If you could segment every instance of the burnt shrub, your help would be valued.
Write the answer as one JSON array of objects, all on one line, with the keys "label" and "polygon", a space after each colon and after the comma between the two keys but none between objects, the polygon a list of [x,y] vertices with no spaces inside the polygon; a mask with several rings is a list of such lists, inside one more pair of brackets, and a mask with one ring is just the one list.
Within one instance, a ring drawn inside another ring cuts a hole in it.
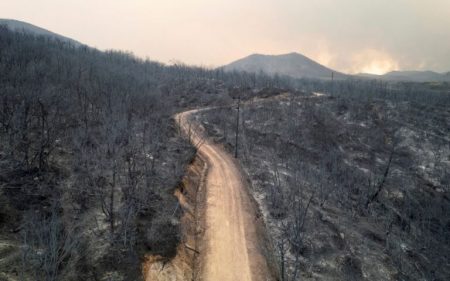
[{"label": "burnt shrub", "polygon": [[342,274],[345,279],[343,280],[363,280],[363,276],[361,268],[361,263],[357,258],[347,255],[340,261],[340,269]]},{"label": "burnt shrub", "polygon": [[154,221],[145,233],[143,239],[144,244],[147,248],[151,252],[156,255],[160,255],[168,258],[176,256],[176,246],[180,243],[181,237],[181,231],[179,225],[169,221],[170,220],[165,218],[161,218]]}]

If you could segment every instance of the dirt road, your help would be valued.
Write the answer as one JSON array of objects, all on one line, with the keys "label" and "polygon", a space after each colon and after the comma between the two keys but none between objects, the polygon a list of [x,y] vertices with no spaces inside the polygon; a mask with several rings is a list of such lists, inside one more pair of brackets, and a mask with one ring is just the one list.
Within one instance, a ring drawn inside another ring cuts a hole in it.
[{"label": "dirt road", "polygon": [[186,134],[194,144],[201,142],[198,153],[208,163],[208,172],[206,180],[206,199],[205,229],[204,250],[200,254],[201,261],[203,262],[200,280],[213,281],[256,281],[275,280],[270,273],[267,261],[263,253],[265,248],[260,238],[261,227],[257,226],[258,218],[254,203],[251,199],[245,182],[234,158],[230,155],[220,146],[207,139],[201,140],[201,128],[188,122],[190,115],[196,111],[189,111],[178,114],[176,118]]}]

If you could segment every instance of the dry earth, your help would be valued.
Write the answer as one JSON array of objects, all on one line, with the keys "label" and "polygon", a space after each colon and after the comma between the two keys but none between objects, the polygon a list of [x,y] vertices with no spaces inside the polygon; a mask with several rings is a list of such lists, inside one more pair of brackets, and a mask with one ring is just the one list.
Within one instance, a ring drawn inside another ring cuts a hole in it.
[{"label": "dry earth", "polygon": [[204,243],[204,250],[199,254],[202,265],[198,280],[219,280],[223,281],[252,280],[275,280],[275,274],[268,261],[270,257],[268,244],[265,240],[263,223],[257,207],[247,188],[247,182],[240,171],[238,163],[219,145],[215,144],[202,136],[201,128],[190,123],[189,116],[196,111],[190,111],[179,114],[176,118],[180,126],[193,143],[198,146],[198,153],[208,164],[208,173],[206,179],[206,205]]}]

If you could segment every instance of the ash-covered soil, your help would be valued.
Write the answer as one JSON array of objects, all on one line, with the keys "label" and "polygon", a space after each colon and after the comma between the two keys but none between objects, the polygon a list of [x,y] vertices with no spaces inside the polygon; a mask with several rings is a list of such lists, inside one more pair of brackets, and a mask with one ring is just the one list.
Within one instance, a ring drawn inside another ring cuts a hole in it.
[{"label": "ash-covered soil", "polygon": [[[262,99],[251,99],[241,104],[240,111],[238,147],[240,162],[251,178],[254,194],[264,215],[276,249],[281,278],[285,280],[446,280],[450,274],[450,195],[450,110],[445,104],[433,106],[409,102],[395,102],[374,99],[342,98],[297,93]],[[235,149],[236,108],[227,107],[202,111],[197,116],[209,134],[231,151]]]}]

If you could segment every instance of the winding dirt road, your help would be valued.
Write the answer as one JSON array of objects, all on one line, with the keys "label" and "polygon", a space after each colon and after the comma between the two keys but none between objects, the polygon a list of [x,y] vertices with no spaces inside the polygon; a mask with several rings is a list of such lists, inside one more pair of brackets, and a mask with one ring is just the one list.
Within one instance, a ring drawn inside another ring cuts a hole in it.
[{"label": "winding dirt road", "polygon": [[200,280],[213,281],[257,281],[274,280],[271,273],[264,253],[266,248],[260,238],[261,227],[257,226],[259,216],[247,190],[246,184],[235,160],[220,146],[207,139],[202,139],[203,132],[200,127],[189,122],[190,117],[196,110],[181,113],[176,116],[177,121],[184,132],[190,139],[193,144],[201,143],[198,152],[208,165],[208,172],[206,180],[206,210],[205,219],[204,250],[200,254],[200,258],[203,264],[200,274]]}]

